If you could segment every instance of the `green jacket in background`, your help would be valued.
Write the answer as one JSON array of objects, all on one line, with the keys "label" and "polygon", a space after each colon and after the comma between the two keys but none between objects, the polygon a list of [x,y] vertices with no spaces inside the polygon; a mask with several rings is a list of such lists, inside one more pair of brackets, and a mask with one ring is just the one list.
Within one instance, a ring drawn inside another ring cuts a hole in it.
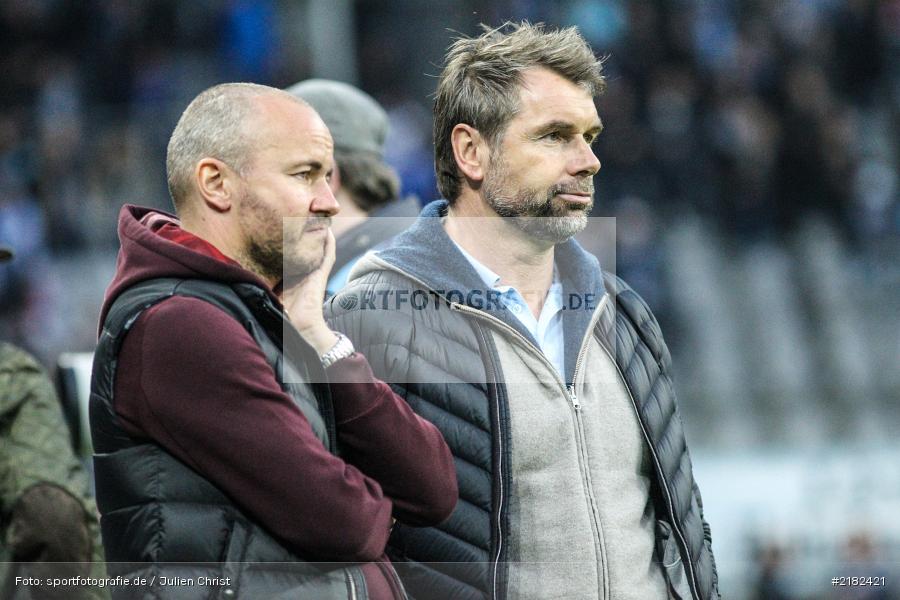
[{"label": "green jacket in background", "polygon": [[[0,598],[50,597],[56,594],[48,590],[28,590],[14,584],[15,575],[46,577],[105,577],[96,507],[88,492],[89,488],[87,474],[72,450],[71,437],[52,383],[36,360],[23,351],[7,343],[0,343]],[[77,589],[56,590],[65,597],[104,598],[107,592],[82,586]],[[73,564],[62,566],[47,563],[89,563],[93,564],[79,567]],[[11,562],[29,563],[26,568],[21,564],[17,566]]]}]

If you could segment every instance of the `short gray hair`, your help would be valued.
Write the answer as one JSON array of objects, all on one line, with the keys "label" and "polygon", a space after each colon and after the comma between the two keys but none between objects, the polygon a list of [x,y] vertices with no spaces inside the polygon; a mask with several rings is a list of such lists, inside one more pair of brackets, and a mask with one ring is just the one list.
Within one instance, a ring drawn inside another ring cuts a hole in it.
[{"label": "short gray hair", "polygon": [[252,152],[252,141],[247,134],[246,123],[257,109],[252,100],[265,95],[280,94],[296,102],[307,105],[304,101],[276,88],[250,83],[226,83],[214,86],[202,92],[190,103],[181,116],[169,140],[166,161],[168,189],[177,213],[181,214],[185,207],[184,202],[190,191],[193,172],[198,161],[206,157],[211,157],[222,161],[243,175],[249,163],[248,159]]},{"label": "short gray hair", "polygon": [[583,87],[594,97],[605,90],[605,80],[602,74],[602,60],[598,59],[575,27],[545,30],[543,24],[519,23],[508,22],[498,28],[491,29],[483,25],[485,32],[477,38],[459,38],[449,47],[438,83],[434,106],[434,126],[435,167],[439,191],[451,204],[461,191],[461,178],[452,149],[451,132],[457,124],[464,123],[476,128],[492,146],[499,140],[507,125],[519,109],[519,88],[523,71],[535,67],[544,67]]}]

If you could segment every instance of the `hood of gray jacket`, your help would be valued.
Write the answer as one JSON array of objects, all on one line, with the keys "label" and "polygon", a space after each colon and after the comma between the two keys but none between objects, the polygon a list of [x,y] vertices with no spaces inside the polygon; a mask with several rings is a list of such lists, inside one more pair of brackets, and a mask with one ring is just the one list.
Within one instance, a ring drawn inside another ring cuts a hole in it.
[{"label": "hood of gray jacket", "polygon": [[[451,302],[463,304],[490,314],[515,329],[538,347],[536,340],[512,313],[500,303],[485,303],[485,285],[481,278],[444,230],[441,219],[447,215],[448,204],[446,200],[437,200],[425,206],[414,224],[395,238],[385,249],[364,256],[351,272],[350,279],[356,279],[372,271],[392,268],[413,278]],[[598,259],[587,252],[572,238],[555,246],[555,262],[563,285],[565,354],[566,383],[571,385],[577,356],[593,312],[606,292]]]}]

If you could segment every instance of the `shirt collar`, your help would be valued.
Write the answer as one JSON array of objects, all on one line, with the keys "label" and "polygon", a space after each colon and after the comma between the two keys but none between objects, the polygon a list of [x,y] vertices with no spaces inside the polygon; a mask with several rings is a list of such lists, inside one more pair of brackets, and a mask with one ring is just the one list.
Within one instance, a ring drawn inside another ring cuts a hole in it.
[{"label": "shirt collar", "polygon": [[450,239],[464,257],[465,257],[475,270],[487,287],[489,289],[495,288],[499,282],[500,276],[487,267],[468,252],[454,240]]},{"label": "shirt collar", "polygon": [[[504,293],[514,288],[510,286],[499,286],[500,276],[482,263],[469,253],[460,245],[451,239],[453,243],[461,253],[473,267],[488,289],[497,289]],[[558,270],[554,261],[553,278],[549,291],[549,295],[560,294],[562,290],[562,285]]]}]

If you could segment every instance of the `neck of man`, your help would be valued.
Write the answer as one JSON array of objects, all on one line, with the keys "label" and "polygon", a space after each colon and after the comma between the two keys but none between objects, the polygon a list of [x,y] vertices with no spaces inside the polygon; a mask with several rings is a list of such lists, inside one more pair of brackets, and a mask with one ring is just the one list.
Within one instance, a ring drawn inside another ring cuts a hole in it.
[{"label": "neck of man", "polygon": [[466,189],[449,209],[444,228],[450,238],[480,262],[500,276],[499,284],[512,286],[522,295],[534,316],[538,319],[553,278],[554,256],[554,244],[533,239],[515,225],[511,220],[501,218],[475,191]]},{"label": "neck of man", "polygon": [[368,212],[359,207],[351,195],[342,188],[334,195],[340,206],[340,211],[338,215],[332,218],[331,230],[337,239],[351,229],[363,222],[368,218]]}]

